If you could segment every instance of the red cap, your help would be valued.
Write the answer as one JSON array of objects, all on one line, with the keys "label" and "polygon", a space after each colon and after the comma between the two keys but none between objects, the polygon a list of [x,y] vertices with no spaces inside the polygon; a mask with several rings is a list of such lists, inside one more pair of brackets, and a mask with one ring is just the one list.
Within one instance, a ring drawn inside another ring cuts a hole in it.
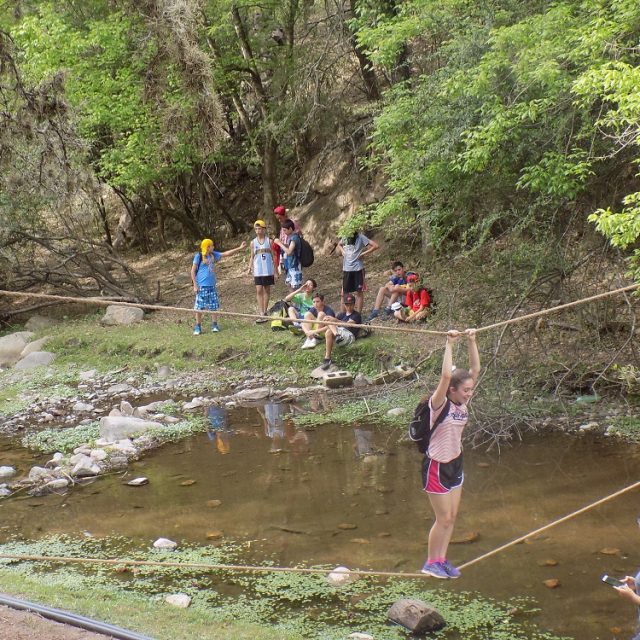
[{"label": "red cap", "polygon": [[407,277],[407,282],[417,282],[419,279],[417,274],[409,274]]},{"label": "red cap", "polygon": [[286,215],[286,209],[283,205],[279,205],[275,207],[273,211],[275,215]]}]

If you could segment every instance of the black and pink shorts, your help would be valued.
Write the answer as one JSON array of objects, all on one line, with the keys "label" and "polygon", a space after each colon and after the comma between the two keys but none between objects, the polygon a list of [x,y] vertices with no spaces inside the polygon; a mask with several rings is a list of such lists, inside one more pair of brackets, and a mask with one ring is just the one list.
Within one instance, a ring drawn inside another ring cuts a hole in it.
[{"label": "black and pink shorts", "polygon": [[428,493],[439,494],[445,494],[458,487],[462,486],[464,480],[463,463],[463,456],[461,453],[458,457],[446,463],[439,462],[430,458],[425,454],[422,466],[422,479],[424,491]]}]

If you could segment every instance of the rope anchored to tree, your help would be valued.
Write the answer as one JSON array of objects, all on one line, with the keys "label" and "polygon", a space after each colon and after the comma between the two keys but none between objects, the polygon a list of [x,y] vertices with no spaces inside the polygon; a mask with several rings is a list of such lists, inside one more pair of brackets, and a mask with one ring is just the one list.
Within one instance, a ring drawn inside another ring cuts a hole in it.
[{"label": "rope anchored to tree", "polygon": [[[316,568],[221,564],[213,563],[148,561],[119,558],[112,559],[81,557],[51,556],[0,553],[0,559],[20,561],[51,562],[110,565],[115,566],[178,568],[208,571],[229,571],[233,572],[270,573],[326,574],[332,570]],[[639,487],[640,480],[628,486],[535,530],[463,564],[459,568],[464,569],[495,555],[533,536],[537,535]],[[402,579],[431,577],[420,572],[397,572],[353,569],[350,573],[361,576],[374,577],[402,578]]]},{"label": "rope anchored to tree", "polygon": [[[34,298],[55,301],[98,305],[103,306],[113,305],[146,309],[156,311],[183,312],[195,313],[191,308],[139,303],[116,302],[109,300],[92,297],[85,298],[28,292],[20,292],[0,290],[0,295],[11,297]],[[640,288],[640,282],[598,294],[522,316],[477,328],[476,333],[485,332],[496,328],[555,313],[590,302],[631,291]],[[379,325],[375,325],[375,331],[432,335],[447,335],[445,331]],[[204,311],[202,313],[214,313],[223,316],[252,319],[264,319],[262,315],[218,310],[214,312]],[[321,323],[352,328],[363,328],[370,329],[372,325],[343,322],[324,317]]]}]

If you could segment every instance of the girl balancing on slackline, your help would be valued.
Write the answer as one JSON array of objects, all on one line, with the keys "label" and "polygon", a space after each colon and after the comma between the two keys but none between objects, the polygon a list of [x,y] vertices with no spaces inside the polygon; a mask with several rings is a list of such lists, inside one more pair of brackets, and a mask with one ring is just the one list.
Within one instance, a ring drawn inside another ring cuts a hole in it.
[{"label": "girl balancing on slackline", "polygon": [[447,560],[447,550],[452,534],[459,507],[464,479],[461,441],[463,430],[468,420],[468,406],[480,371],[480,359],[476,341],[475,329],[468,329],[465,333],[467,338],[469,358],[469,370],[454,368],[452,361],[452,350],[454,342],[464,334],[454,330],[449,330],[443,358],[441,377],[438,386],[429,399],[431,437],[422,465],[423,488],[427,493],[436,518],[429,534],[428,557],[421,572],[442,579],[458,578],[461,572]]}]

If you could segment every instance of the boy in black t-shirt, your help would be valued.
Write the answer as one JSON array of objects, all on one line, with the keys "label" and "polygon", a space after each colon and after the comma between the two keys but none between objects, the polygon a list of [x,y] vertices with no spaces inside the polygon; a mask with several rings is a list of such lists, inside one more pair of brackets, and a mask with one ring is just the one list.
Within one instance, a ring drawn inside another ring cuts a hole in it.
[{"label": "boy in black t-shirt", "polygon": [[[325,357],[320,369],[327,370],[332,366],[331,356],[334,344],[341,346],[346,346],[354,342],[360,330],[358,327],[349,328],[344,326],[327,325],[325,336]],[[347,294],[344,298],[344,303],[346,311],[339,313],[336,319],[344,322],[356,324],[362,324],[362,319],[361,314],[355,310],[355,296],[351,294]]]}]

